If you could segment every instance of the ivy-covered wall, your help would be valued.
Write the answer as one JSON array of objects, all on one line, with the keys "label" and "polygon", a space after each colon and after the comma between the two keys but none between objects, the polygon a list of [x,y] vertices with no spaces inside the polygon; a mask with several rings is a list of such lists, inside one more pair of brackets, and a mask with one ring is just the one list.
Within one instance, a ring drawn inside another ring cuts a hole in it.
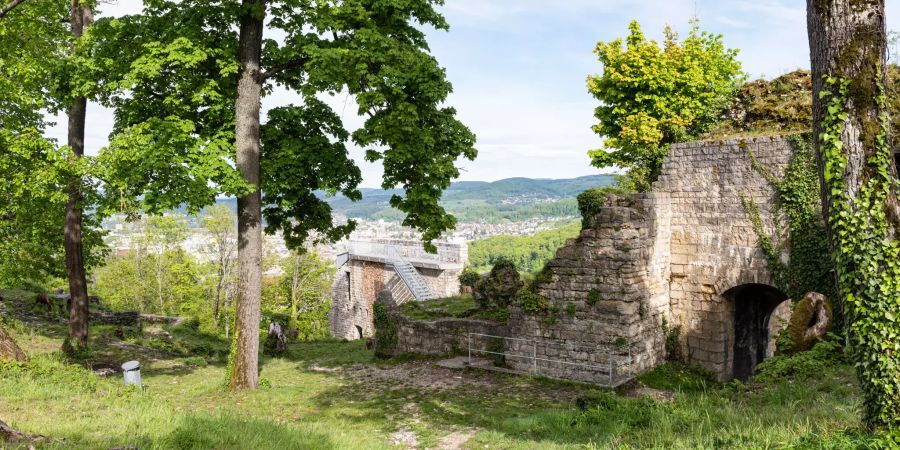
[{"label": "ivy-covered wall", "polygon": [[[776,285],[766,256],[761,247],[757,228],[765,235],[773,235],[777,228],[776,188],[753,167],[749,153],[775,177],[782,177],[792,158],[793,148],[789,139],[780,137],[757,137],[743,139],[711,140],[674,145],[664,163],[661,177],[654,186],[654,191],[668,193],[671,198],[671,228],[670,325],[681,327],[681,352],[687,362],[700,365],[726,379],[731,377],[735,360],[734,301],[722,296],[732,288],[747,284]],[[744,201],[751,201],[759,210],[754,222],[745,210]],[[784,248],[778,247],[777,253],[782,254]]]}]

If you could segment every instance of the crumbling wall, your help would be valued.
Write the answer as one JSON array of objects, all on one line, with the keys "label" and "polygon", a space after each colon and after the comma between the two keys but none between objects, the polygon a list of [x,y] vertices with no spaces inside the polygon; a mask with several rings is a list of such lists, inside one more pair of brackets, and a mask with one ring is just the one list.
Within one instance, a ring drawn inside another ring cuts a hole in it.
[{"label": "crumbling wall", "polygon": [[519,339],[508,344],[510,352],[525,355],[536,354],[537,364],[527,359],[506,359],[513,368],[546,376],[575,380],[616,384],[658,364],[664,357],[662,319],[668,309],[668,241],[670,216],[668,195],[658,193],[649,193],[625,198],[612,197],[594,218],[592,227],[582,231],[579,237],[568,241],[548,264],[549,280],[539,286],[537,292],[546,302],[546,311],[537,313],[524,310],[520,305],[514,305],[509,313],[510,336]]}]

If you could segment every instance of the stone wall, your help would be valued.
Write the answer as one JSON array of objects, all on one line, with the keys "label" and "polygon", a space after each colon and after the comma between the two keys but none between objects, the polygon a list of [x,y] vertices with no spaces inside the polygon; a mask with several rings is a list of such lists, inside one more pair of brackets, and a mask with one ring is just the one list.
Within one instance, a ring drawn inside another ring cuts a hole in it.
[{"label": "stone wall", "polygon": [[[466,354],[469,344],[469,333],[492,336],[508,336],[509,332],[506,325],[484,320],[448,318],[431,321],[414,321],[395,311],[392,316],[398,326],[396,354],[444,355],[457,354]],[[492,349],[496,351],[503,348],[503,340],[481,336],[471,336],[472,349]]]},{"label": "stone wall", "polygon": [[[650,193],[626,198],[609,198],[606,205],[594,218],[592,227],[581,232],[580,236],[567,242],[548,265],[552,275],[549,281],[540,286],[538,291],[554,312],[555,319],[529,313],[516,306],[512,306],[509,322],[511,336],[524,340],[510,341],[509,352],[525,355],[535,353],[538,359],[536,372],[544,376],[607,384],[616,384],[658,364],[664,357],[662,318],[668,310],[668,235],[670,217],[668,195],[659,193]],[[515,369],[534,372],[533,362],[526,359],[508,359],[508,363]]]},{"label": "stone wall", "polygon": [[660,178],[654,185],[653,192],[666,192],[671,198],[671,280],[670,288],[671,322],[681,326],[683,351],[689,363],[698,364],[719,374],[723,379],[729,378],[733,362],[731,349],[734,343],[734,305],[721,295],[730,288],[748,283],[771,284],[772,279],[751,222],[742,205],[741,196],[751,199],[758,205],[764,228],[770,234],[774,228],[772,214],[774,190],[765,178],[752,168],[748,152],[752,152],[761,165],[773,175],[780,177],[791,159],[792,145],[784,138],[763,137],[720,141],[706,141],[673,145],[663,165]]}]

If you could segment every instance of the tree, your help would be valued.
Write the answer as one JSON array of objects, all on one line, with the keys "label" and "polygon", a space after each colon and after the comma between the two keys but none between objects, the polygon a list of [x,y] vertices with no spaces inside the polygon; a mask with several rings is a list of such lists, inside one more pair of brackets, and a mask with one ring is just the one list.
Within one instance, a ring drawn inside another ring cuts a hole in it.
[{"label": "tree", "polygon": [[314,251],[299,252],[295,251],[282,262],[285,274],[281,283],[286,284],[289,300],[290,325],[298,334],[298,339],[310,339],[328,336],[328,323],[327,314],[331,306],[331,290],[333,283],[335,270],[332,264],[326,262]]},{"label": "tree", "polygon": [[[442,193],[460,173],[454,163],[458,157],[475,158],[474,135],[455,118],[455,109],[442,106],[451,90],[443,70],[429,53],[422,25],[446,30],[448,24],[434,9],[437,0],[351,1],[313,4],[294,0],[237,2],[233,0],[214,3],[195,1],[157,1],[148,5],[142,15],[97,22],[92,28],[93,41],[84,56],[100,97],[117,111],[116,136],[100,157],[108,166],[109,192],[122,203],[151,211],[186,204],[195,210],[209,204],[221,193],[238,196],[238,288],[235,342],[229,381],[233,389],[253,388],[257,385],[259,311],[261,287],[261,230],[264,215],[267,232],[282,231],[288,245],[297,249],[314,230],[330,241],[349,235],[356,223],[333,224],[330,206],[314,194],[320,190],[359,199],[360,170],[347,154],[347,140],[365,148],[367,161],[384,160],[383,188],[403,187],[404,195],[393,195],[389,203],[407,214],[403,224],[421,230],[428,250],[437,250],[430,242],[455,225],[455,219],[438,204]],[[320,96],[342,92],[353,96],[366,123],[352,133]],[[299,104],[273,108],[264,124],[260,121],[260,101],[277,84],[296,94]],[[280,31],[281,41],[262,38],[265,27]]]},{"label": "tree", "polygon": [[162,216],[149,216],[142,221],[140,234],[132,238],[131,249],[127,254],[115,256],[109,259],[106,265],[94,270],[95,288],[110,306],[120,309],[135,309],[143,312],[173,315],[189,315],[197,317],[209,317],[210,311],[201,281],[201,272],[196,260],[182,249],[181,245],[188,232],[187,225],[183,217],[174,215]]},{"label": "tree", "polygon": [[224,205],[218,204],[206,208],[202,221],[203,226],[210,239],[205,247],[205,251],[215,271],[213,282],[213,319],[215,328],[219,328],[220,312],[220,307],[223,301],[222,295],[227,293],[227,288],[233,275],[236,249],[236,241],[235,218],[231,209]]},{"label": "tree", "polygon": [[[5,284],[20,285],[27,283],[42,284],[48,277],[65,276],[64,215],[68,200],[70,184],[85,167],[67,160],[68,149],[42,137],[46,124],[43,117],[44,111],[58,111],[67,105],[60,76],[66,61],[67,44],[73,39],[66,24],[71,13],[65,2],[32,1],[19,4],[0,20],[0,170],[5,176],[0,189],[0,278]],[[102,260],[105,252],[98,219],[91,217],[82,222],[82,258],[86,266]],[[90,201],[95,192],[83,189],[83,201]]]},{"label": "tree", "polygon": [[813,80],[813,118],[817,157],[821,174],[823,204],[834,258],[838,286],[847,322],[846,331],[865,396],[865,421],[872,426],[897,426],[900,422],[900,266],[900,207],[896,169],[890,145],[890,122],[885,93],[886,55],[886,33],[883,1],[817,0],[807,2],[808,29]]},{"label": "tree", "polygon": [[[75,94],[71,101],[67,112],[68,118],[68,144],[72,166],[76,168],[75,173],[69,178],[68,189],[69,195],[65,210],[64,241],[66,269],[71,299],[68,326],[68,334],[62,348],[71,354],[87,347],[89,316],[88,297],[83,245],[83,197],[82,187],[85,178],[78,171],[78,164],[84,153],[84,141],[87,104],[87,98],[83,95]],[[71,0],[70,26],[72,35],[75,41],[81,38],[85,30],[93,20],[92,5],[85,0]]]},{"label": "tree", "polygon": [[628,169],[626,180],[627,187],[646,192],[658,175],[669,144],[682,141],[707,131],[719,118],[721,111],[729,105],[734,92],[744,80],[736,50],[724,48],[722,36],[701,32],[696,19],[686,39],[680,42],[676,33],[666,26],[662,48],[656,41],[647,39],[636,21],[630,22],[627,40],[618,39],[608,42],[599,42],[594,50],[603,66],[602,74],[588,76],[588,90],[601,103],[595,110],[595,116],[600,122],[592,127],[595,132],[605,138],[604,148],[590,151],[593,166],[602,168],[615,166]]}]

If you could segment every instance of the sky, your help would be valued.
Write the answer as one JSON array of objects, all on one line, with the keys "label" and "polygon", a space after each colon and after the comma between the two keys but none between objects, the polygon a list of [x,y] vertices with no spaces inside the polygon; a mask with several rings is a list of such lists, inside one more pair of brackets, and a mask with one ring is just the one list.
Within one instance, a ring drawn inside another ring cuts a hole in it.
[{"label": "sky", "polygon": [[[659,40],[666,25],[686,35],[690,18],[697,17],[703,30],[723,35],[726,46],[738,49],[744,71],[754,78],[771,78],[796,69],[809,67],[805,6],[802,0],[447,0],[441,8],[450,25],[450,31],[428,30],[430,47],[455,88],[446,104],[457,109],[459,118],[477,135],[478,157],[475,161],[461,160],[461,180],[493,181],[509,177],[568,178],[605,172],[590,166],[586,151],[602,146],[602,140],[590,128],[594,123],[593,110],[597,102],[586,90],[586,76],[603,71],[592,50],[598,42],[626,36],[629,21],[638,19],[646,36]],[[92,103],[88,108],[86,150],[91,155],[107,144],[113,121],[112,111]],[[350,128],[360,124],[353,100],[342,95],[328,100]],[[381,183],[380,165],[363,162],[361,149],[350,150],[363,172],[363,187],[378,187]],[[119,15],[139,12],[139,0],[117,0],[101,6],[103,15]],[[297,101],[294,95],[278,90],[263,100],[263,110]],[[887,0],[886,10],[888,29],[900,29],[900,0]],[[65,120],[60,116],[47,133],[65,143]]]}]

